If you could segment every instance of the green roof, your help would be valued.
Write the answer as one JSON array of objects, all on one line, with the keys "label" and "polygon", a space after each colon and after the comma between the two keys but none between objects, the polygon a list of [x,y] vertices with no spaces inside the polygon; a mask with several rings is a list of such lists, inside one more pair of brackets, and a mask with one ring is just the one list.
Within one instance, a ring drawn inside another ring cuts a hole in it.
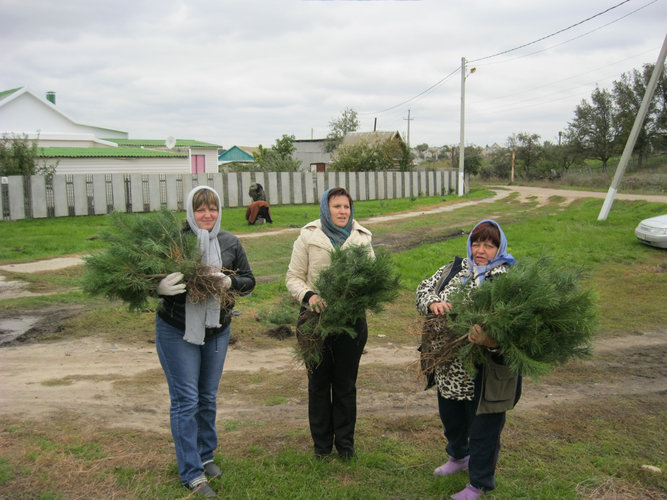
[{"label": "green roof", "polygon": [[87,148],[79,147],[40,147],[38,156],[52,158],[60,157],[75,158],[112,157],[187,157],[186,153],[175,153],[167,151],[161,151],[150,149],[135,148],[101,147],[91,147]]},{"label": "green roof", "polygon": [[20,87],[16,88],[4,91],[0,91],[0,100],[2,100],[4,99],[15,92],[21,89],[23,87]]},{"label": "green roof", "polygon": [[[151,140],[153,139],[116,139],[112,138],[107,140],[116,143],[120,146],[132,146],[137,147],[141,146],[158,147],[166,147],[165,143],[165,139]],[[211,147],[220,148],[223,146],[194,140],[180,139],[176,139],[175,147]]]}]

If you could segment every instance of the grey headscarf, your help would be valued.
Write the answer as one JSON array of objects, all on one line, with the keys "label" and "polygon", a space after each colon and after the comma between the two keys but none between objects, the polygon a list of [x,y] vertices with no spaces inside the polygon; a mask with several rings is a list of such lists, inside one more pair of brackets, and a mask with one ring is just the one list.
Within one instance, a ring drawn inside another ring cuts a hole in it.
[{"label": "grey headscarf", "polygon": [[[222,266],[221,252],[217,236],[220,229],[221,215],[221,205],[219,196],[216,191],[207,186],[197,186],[190,191],[186,203],[187,222],[190,228],[198,237],[202,260],[202,264],[220,270]],[[214,296],[207,296],[204,302],[192,303],[189,293],[186,297],[185,314],[185,331],[184,340],[193,344],[204,345],[205,328],[214,327],[219,327],[220,309],[220,302]],[[213,228],[209,231],[198,227],[195,221],[194,214],[193,199],[196,192],[207,189],[216,194],[218,210],[218,217]]]}]

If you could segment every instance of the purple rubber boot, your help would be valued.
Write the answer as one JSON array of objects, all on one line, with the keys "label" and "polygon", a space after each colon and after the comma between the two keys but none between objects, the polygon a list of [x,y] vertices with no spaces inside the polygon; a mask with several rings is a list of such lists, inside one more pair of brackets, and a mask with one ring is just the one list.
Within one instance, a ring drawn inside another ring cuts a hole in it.
[{"label": "purple rubber boot", "polygon": [[469,484],[467,484],[465,488],[459,492],[451,496],[452,499],[457,500],[476,500],[484,495],[484,491],[476,488]]},{"label": "purple rubber boot", "polygon": [[468,470],[469,455],[464,458],[459,460],[449,457],[449,461],[434,470],[434,475],[444,476],[454,474],[463,471]]}]

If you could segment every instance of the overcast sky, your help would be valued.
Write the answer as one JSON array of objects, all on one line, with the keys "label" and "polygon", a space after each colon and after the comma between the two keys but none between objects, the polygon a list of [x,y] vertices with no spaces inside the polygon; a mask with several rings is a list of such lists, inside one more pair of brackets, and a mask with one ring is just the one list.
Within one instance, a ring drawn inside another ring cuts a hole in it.
[{"label": "overcast sky", "polygon": [[467,145],[505,144],[508,135],[520,132],[536,133],[553,143],[572,118],[575,106],[590,96],[596,85],[610,89],[621,74],[656,61],[667,31],[667,0],[461,0],[346,1],[288,0],[117,0],[109,3],[92,0],[0,0],[0,91],[24,86],[40,96],[55,90],[58,107],[76,122],[126,131],[130,138],[161,139],[169,136],[213,142],[227,148],[235,145],[270,146],[285,133],[303,139],[326,137],[330,123],[348,107],[358,111],[361,131],[384,130],[398,130],[413,146],[424,143],[434,146],[458,144],[460,131],[461,85],[461,57],[477,70],[466,77],[465,136]]}]

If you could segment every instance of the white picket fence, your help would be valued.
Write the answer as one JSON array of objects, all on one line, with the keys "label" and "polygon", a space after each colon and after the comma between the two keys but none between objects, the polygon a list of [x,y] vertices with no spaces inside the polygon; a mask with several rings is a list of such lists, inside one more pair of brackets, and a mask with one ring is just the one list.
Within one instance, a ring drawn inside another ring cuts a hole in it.
[{"label": "white picket fence", "polygon": [[17,176],[1,177],[0,204],[3,220],[13,220],[54,217],[96,215],[106,214],[112,211],[136,213],[155,211],[163,207],[173,210],[184,210],[184,200],[191,189],[198,185],[207,185],[215,189],[221,197],[224,208],[246,206],[252,201],[247,193],[252,182],[258,182],[265,188],[270,205],[317,203],[328,188],[339,186],[345,187],[355,200],[370,200],[443,195],[456,191],[458,170],[454,169],[435,170],[364,172],[256,172],[193,174],[81,174],[45,176]]}]

